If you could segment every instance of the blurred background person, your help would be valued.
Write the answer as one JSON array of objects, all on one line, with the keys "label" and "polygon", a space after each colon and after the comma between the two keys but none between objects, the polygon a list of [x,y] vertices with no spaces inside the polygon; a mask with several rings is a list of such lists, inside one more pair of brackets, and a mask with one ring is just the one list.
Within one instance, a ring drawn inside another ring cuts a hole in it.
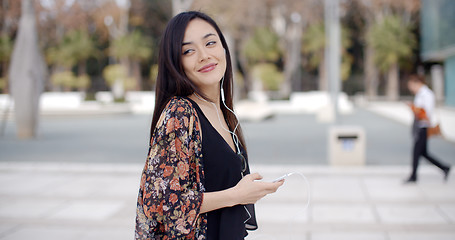
[{"label": "blurred background person", "polygon": [[414,121],[412,126],[413,144],[412,171],[410,177],[404,182],[409,183],[413,183],[417,181],[417,171],[420,157],[423,156],[430,162],[442,170],[444,175],[445,182],[449,176],[450,166],[437,160],[436,158],[429,154],[427,147],[428,137],[428,130],[432,128],[435,124],[435,115],[434,111],[435,107],[435,97],[433,92],[425,85],[424,78],[419,75],[411,75],[408,80],[407,84],[411,93],[415,95],[413,103],[409,105],[414,114]]}]

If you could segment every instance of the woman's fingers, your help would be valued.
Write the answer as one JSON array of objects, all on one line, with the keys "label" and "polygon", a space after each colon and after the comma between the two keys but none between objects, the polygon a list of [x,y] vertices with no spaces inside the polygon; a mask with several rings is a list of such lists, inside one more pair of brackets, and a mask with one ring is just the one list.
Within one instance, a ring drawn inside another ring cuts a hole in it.
[{"label": "woman's fingers", "polygon": [[276,192],[278,188],[284,184],[284,180],[281,180],[277,182],[263,182],[262,185],[263,185],[265,190],[269,193],[271,193]]},{"label": "woman's fingers", "polygon": [[240,204],[245,204],[254,203],[269,194],[276,192],[278,188],[284,184],[284,179],[276,182],[258,181],[255,180],[261,180],[262,176],[258,173],[251,173],[253,174],[246,175],[235,187],[239,196]]},{"label": "woman's fingers", "polygon": [[261,180],[263,178],[260,174],[256,172],[257,173],[253,173],[246,176],[250,176],[252,179],[253,180]]}]

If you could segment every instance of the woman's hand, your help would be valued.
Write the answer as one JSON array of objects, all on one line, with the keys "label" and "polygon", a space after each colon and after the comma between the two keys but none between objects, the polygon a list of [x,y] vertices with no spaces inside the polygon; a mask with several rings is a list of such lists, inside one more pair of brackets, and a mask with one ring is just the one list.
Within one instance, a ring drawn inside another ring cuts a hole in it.
[{"label": "woman's hand", "polygon": [[261,180],[262,176],[258,173],[255,173],[244,176],[237,184],[237,185],[232,188],[237,205],[238,203],[243,205],[248,204],[254,204],[260,199],[269,194],[276,192],[279,187],[283,185],[284,181],[285,180],[281,180],[277,182],[269,182],[255,181],[257,180]]},{"label": "woman's hand", "polygon": [[240,204],[244,205],[247,204],[251,204],[255,203],[260,199],[269,194],[275,192],[279,187],[283,185],[284,180],[276,182],[267,182],[255,181],[262,179],[261,175],[257,173],[253,173],[245,176],[238,182],[236,186],[225,190],[213,192],[205,192],[203,197],[203,201],[201,205],[200,213],[203,213],[226,207],[231,207]]}]

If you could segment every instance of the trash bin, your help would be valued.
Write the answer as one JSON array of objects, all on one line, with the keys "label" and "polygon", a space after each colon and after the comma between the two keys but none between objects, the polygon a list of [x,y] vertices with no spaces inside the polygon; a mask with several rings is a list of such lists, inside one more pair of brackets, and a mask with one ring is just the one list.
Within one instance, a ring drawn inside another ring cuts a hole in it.
[{"label": "trash bin", "polygon": [[365,130],[361,127],[355,126],[335,126],[330,128],[329,133],[329,161],[331,165],[365,165],[366,141]]}]

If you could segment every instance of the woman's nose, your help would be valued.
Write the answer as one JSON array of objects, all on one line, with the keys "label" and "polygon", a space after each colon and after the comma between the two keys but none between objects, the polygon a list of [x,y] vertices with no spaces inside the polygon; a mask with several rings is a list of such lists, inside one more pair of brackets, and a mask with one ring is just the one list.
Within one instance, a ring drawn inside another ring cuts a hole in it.
[{"label": "woman's nose", "polygon": [[199,61],[201,62],[209,58],[209,55],[207,51],[205,50],[207,49],[203,49],[203,48],[199,50]]}]

